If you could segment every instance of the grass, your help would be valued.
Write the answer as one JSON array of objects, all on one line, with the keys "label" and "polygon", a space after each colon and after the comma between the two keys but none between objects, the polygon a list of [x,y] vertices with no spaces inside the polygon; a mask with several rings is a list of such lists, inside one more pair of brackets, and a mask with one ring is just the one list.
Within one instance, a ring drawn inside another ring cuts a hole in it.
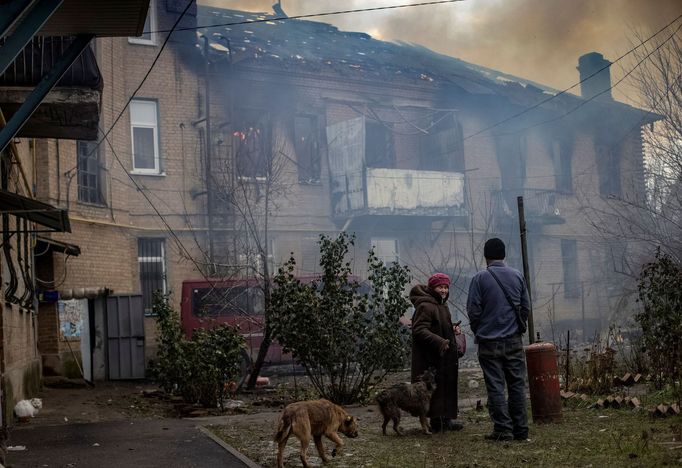
[{"label": "grass", "polygon": [[[564,408],[562,421],[556,424],[540,425],[531,424],[529,442],[489,442],[482,437],[492,429],[486,411],[478,412],[472,409],[464,412],[461,418],[465,425],[463,432],[425,435],[420,432],[417,418],[403,416],[402,425],[408,434],[403,437],[381,434],[381,418],[374,407],[349,408],[351,412],[360,417],[360,436],[355,439],[344,438],[346,445],[340,457],[335,458],[329,466],[334,467],[461,467],[536,466],[561,467],[682,466],[682,417],[653,419],[644,411],[635,412],[628,410],[598,410],[575,406]],[[269,413],[257,418],[241,419],[237,416],[229,425],[211,427],[218,436],[256,462],[264,466],[274,466],[276,447],[272,440],[278,413]],[[301,466],[298,456],[298,440],[290,438],[285,454],[285,466]],[[308,452],[309,462],[316,466],[323,465],[312,445]],[[326,440],[327,451],[331,451],[333,444]]]}]

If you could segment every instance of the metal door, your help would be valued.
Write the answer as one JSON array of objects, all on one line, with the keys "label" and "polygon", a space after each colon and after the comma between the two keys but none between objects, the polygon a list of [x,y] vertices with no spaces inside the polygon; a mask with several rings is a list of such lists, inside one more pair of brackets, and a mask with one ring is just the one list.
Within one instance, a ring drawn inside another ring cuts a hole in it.
[{"label": "metal door", "polygon": [[106,318],[107,328],[107,362],[108,378],[112,380],[135,379],[141,379],[145,377],[145,344],[143,303],[141,295],[131,295],[127,296],[111,296],[107,298]]}]

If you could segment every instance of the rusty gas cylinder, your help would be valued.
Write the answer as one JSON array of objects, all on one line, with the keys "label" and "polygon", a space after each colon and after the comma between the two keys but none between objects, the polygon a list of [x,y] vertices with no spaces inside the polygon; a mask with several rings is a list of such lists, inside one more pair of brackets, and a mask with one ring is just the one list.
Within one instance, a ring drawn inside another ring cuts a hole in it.
[{"label": "rusty gas cylinder", "polygon": [[538,423],[546,423],[557,422],[561,420],[561,402],[556,349],[552,343],[544,342],[537,342],[525,348],[533,422]]}]

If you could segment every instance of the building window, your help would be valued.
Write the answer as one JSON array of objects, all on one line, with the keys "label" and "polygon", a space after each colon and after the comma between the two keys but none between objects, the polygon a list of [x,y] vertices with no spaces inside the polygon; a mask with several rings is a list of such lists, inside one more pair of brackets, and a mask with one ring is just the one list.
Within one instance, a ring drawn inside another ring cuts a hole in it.
[{"label": "building window", "polygon": [[131,135],[132,143],[133,165],[133,172],[143,174],[160,174],[159,142],[158,133],[158,107],[156,101],[146,100],[133,100],[130,104]]},{"label": "building window", "polygon": [[321,168],[317,122],[316,116],[294,116],[294,144],[296,153],[298,173],[298,179],[300,183],[310,183],[314,184],[320,182]]},{"label": "building window", "polygon": [[428,133],[421,137],[420,142],[420,155],[419,159],[420,169],[449,172],[464,172],[464,164],[463,130],[459,120],[451,113],[443,117],[433,119],[427,123]]},{"label": "building window", "polygon": [[619,155],[617,148],[612,145],[604,144],[597,144],[596,149],[597,166],[599,182],[599,192],[602,197],[619,197],[622,195],[621,190],[621,175]]},{"label": "building window", "polygon": [[570,150],[566,142],[559,140],[552,140],[552,157],[555,174],[555,180],[556,190],[560,192],[573,193],[571,158]]},{"label": "building window", "polygon": [[156,39],[157,35],[156,31],[157,27],[156,15],[155,0],[150,0],[149,6],[143,29],[143,32],[141,36],[128,38],[129,43],[145,45],[156,45]]},{"label": "building window", "polygon": [[578,266],[577,245],[575,240],[565,239],[561,239],[561,247],[564,281],[564,298],[575,298],[580,296]]},{"label": "building window", "polygon": [[382,168],[395,168],[395,157],[393,135],[393,131],[381,122],[366,121],[365,128],[365,159],[367,167]]},{"label": "building window", "polygon": [[389,265],[392,263],[399,263],[398,243],[397,239],[387,239],[373,238],[371,241],[371,245],[374,249],[375,254],[379,260],[383,261],[384,265]]},{"label": "building window", "polygon": [[266,112],[254,110],[242,110],[237,112],[238,120],[234,128],[233,133],[237,170],[237,176],[246,178],[265,179],[270,171],[271,145],[271,125],[269,117]]},{"label": "building window", "polygon": [[96,142],[82,141],[77,141],[77,170],[78,192],[78,200],[82,202],[96,204],[104,204],[104,200],[102,188],[99,147]]},{"label": "building window", "polygon": [[155,292],[167,293],[166,269],[165,254],[165,244],[164,239],[152,238],[140,238],[138,241],[138,261],[140,276],[140,281],[144,310],[146,315],[151,315],[153,312],[153,297]]}]

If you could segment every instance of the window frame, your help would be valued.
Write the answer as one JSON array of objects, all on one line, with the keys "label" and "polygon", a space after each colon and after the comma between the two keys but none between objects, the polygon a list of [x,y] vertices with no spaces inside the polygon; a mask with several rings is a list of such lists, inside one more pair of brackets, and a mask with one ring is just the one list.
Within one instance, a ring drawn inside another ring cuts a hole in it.
[{"label": "window frame", "polygon": [[[385,237],[372,237],[370,240],[370,248],[374,250],[376,257],[384,262],[384,265],[389,266],[394,262],[400,265],[400,258],[399,241],[397,238]],[[385,256],[379,255],[377,244],[379,242],[386,242],[388,241],[393,242],[394,246],[395,255],[395,259],[387,263],[385,260]]]},{"label": "window frame", "polygon": [[[160,263],[161,267],[161,276],[162,292],[164,295],[168,293],[168,277],[166,247],[166,238],[150,237],[138,237],[137,240],[138,244],[137,259],[140,285],[140,289],[143,301],[144,313],[145,316],[153,316],[153,295],[154,291],[152,291],[152,296],[148,298],[148,307],[144,307],[145,299],[145,289],[142,276],[143,275],[142,266],[143,263]],[[161,256],[142,256],[141,247],[141,242],[159,241]]]},{"label": "window frame", "polygon": [[[562,274],[564,290],[564,298],[569,299],[574,299],[580,297],[580,276],[577,241],[574,239],[561,239]],[[574,281],[567,281],[572,278],[567,278],[571,274],[567,274],[569,269],[574,267]],[[570,252],[574,255],[569,256]]]},{"label": "window frame", "polygon": [[[103,189],[101,169],[101,153],[99,145],[95,142],[82,140],[76,140],[77,178],[77,197],[79,203],[102,206],[106,206],[106,201]],[[83,169],[81,163],[82,157],[81,147],[95,144],[94,152],[91,147],[86,149],[87,157],[83,159],[93,163],[96,167],[94,173],[88,170]],[[96,181],[96,186],[92,187],[88,185],[84,186],[81,183],[81,177],[84,172],[86,176],[93,176]],[[82,191],[91,194],[95,194],[96,201],[82,195]]]},{"label": "window frame", "polygon": [[[311,114],[297,114],[293,116],[293,127],[292,132],[294,149],[296,153],[296,163],[298,180],[299,184],[310,185],[319,185],[321,182],[322,172],[321,168],[322,160],[320,148],[320,144],[319,119],[317,115]],[[297,133],[298,126],[297,123],[300,120],[307,120],[309,124],[309,135],[310,141],[305,144],[299,142],[299,138],[303,136]],[[307,148],[307,158],[303,160],[302,147],[304,144]]]},{"label": "window frame", "polygon": [[[133,99],[130,104],[129,109],[132,164],[131,174],[152,175],[162,175],[160,156],[159,121],[160,120],[158,100],[141,98],[139,99]],[[154,160],[154,168],[137,168],[135,158],[135,145],[134,128],[151,128],[153,132]],[[155,123],[151,124],[146,122],[136,123],[133,117],[133,109],[135,104],[150,104],[154,106]]]},{"label": "window frame", "polygon": [[[157,44],[157,31],[156,33],[157,25],[156,0],[150,0],[147,16],[145,19],[145,25],[147,24],[147,20],[149,20],[149,31],[150,39],[146,39],[142,36],[136,37],[128,37],[128,42],[135,45],[156,46]],[[146,29],[143,25],[143,35]]]}]

